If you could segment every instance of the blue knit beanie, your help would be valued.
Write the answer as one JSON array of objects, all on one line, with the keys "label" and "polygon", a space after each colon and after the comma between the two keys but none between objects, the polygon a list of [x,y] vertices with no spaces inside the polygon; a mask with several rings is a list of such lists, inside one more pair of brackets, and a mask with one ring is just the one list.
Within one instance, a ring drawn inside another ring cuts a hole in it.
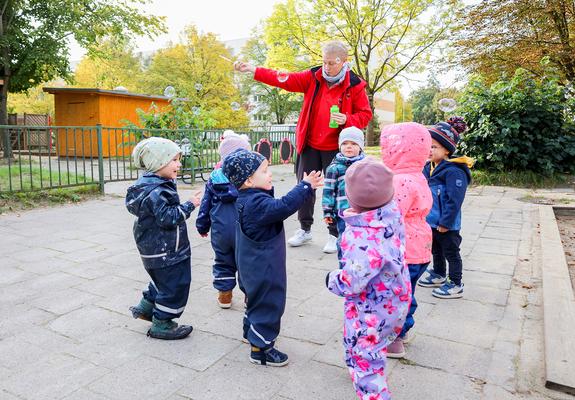
[{"label": "blue knit beanie", "polygon": [[250,176],[252,176],[266,158],[261,154],[243,149],[238,149],[224,158],[222,167],[222,171],[224,174],[235,187],[239,189]]},{"label": "blue knit beanie", "polygon": [[457,145],[460,139],[460,135],[467,130],[467,125],[461,117],[452,117],[446,122],[439,122],[432,126],[427,127],[431,137],[437,141],[448,150],[449,154],[453,154],[456,150]]}]

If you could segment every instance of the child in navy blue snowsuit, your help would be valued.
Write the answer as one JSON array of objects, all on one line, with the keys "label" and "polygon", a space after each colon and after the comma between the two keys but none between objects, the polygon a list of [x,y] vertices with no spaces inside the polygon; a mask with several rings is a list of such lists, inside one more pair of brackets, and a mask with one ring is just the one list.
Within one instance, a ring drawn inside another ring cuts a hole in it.
[{"label": "child in navy blue snowsuit", "polygon": [[132,155],[136,166],[145,169],[146,173],[128,190],[126,198],[126,208],[138,218],[134,223],[133,231],[136,244],[146,270],[151,280],[138,305],[130,308],[133,317],[151,321],[152,325],[148,332],[149,337],[169,340],[186,338],[194,328],[188,325],[179,325],[172,320],[181,316],[187,302],[191,280],[191,251],[187,233],[186,221],[199,202],[199,195],[189,201],[180,204],[176,186],[176,179],[180,166],[181,149],[173,142],[165,138],[151,137],[140,142],[134,149]]},{"label": "child in navy blue snowsuit", "polygon": [[[232,304],[232,296],[233,290],[236,285],[236,274],[237,270],[235,256],[235,224],[237,220],[237,213],[235,202],[238,196],[238,190],[227,178],[222,171],[219,162],[208,180],[196,222],[196,227],[199,234],[206,237],[211,228],[211,242],[214,253],[213,276],[213,287],[219,291],[218,298],[218,303],[221,308],[230,308]],[[219,147],[219,152],[222,162],[227,155],[240,148],[250,150],[250,145],[247,139],[234,133],[226,131]]]},{"label": "child in navy blue snowsuit", "polygon": [[288,356],[274,348],[274,344],[280,330],[281,320],[285,307],[286,297],[286,259],[285,236],[283,221],[298,210],[304,202],[312,196],[315,189],[324,183],[320,172],[311,172],[287,194],[278,200],[274,198],[271,173],[268,168],[268,162],[261,154],[244,150],[238,150],[225,158],[222,169],[225,175],[239,190],[239,195],[236,205],[238,212],[238,221],[236,225],[236,260],[241,281],[247,296],[247,307],[243,323],[243,335],[251,344],[250,361],[255,364],[275,366],[282,366],[288,364]]}]

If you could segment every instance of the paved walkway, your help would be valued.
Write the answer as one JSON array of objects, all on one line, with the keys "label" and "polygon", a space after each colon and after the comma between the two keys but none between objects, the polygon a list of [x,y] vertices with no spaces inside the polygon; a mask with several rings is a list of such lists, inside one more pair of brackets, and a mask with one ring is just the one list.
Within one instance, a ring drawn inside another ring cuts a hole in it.
[{"label": "paved walkway", "polygon": [[[290,355],[291,364],[284,368],[260,368],[247,362],[249,347],[240,341],[243,309],[239,296],[231,310],[221,310],[216,303],[216,292],[211,285],[212,252],[209,242],[190,230],[193,247],[193,280],[189,304],[181,320],[195,327],[190,339],[173,343],[146,338],[147,323],[132,319],[127,308],[138,300],[147,278],[136,251],[131,232],[133,218],[123,207],[123,198],[112,195],[86,203],[0,216],[0,398],[4,400],[23,399],[76,399],[80,400],[129,399],[179,400],[192,399],[351,400],[356,398],[343,360],[341,341],[342,300],[329,293],[323,284],[326,272],[336,267],[336,256],[320,252],[327,232],[321,223],[314,226],[314,244],[288,251],[288,302],[278,347]],[[525,192],[506,188],[482,187],[472,189],[465,202],[462,252],[464,257],[465,298],[460,300],[439,300],[432,297],[429,289],[417,288],[420,306],[416,314],[415,336],[405,360],[389,362],[390,387],[396,399],[559,399],[571,397],[544,389],[542,308],[537,206],[516,200]],[[285,193],[294,182],[290,166],[274,167],[277,194]],[[125,193],[125,183],[109,187],[109,192]],[[289,235],[296,227],[295,216],[285,223]]]}]

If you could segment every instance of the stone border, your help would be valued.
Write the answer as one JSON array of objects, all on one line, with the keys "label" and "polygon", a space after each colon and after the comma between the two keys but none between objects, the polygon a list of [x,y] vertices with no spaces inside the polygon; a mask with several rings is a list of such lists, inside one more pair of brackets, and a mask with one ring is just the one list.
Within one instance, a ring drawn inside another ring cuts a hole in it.
[{"label": "stone border", "polygon": [[550,206],[539,206],[542,259],[542,268],[545,354],[546,382],[545,386],[550,389],[562,391],[571,394],[575,394],[575,299],[557,223],[554,212],[554,208]]}]

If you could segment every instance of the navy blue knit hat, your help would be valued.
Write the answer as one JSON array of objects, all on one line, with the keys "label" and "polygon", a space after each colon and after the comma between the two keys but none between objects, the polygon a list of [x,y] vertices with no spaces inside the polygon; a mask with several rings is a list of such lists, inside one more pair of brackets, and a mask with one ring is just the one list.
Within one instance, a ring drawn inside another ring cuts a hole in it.
[{"label": "navy blue knit hat", "polygon": [[243,149],[238,149],[224,158],[222,168],[223,173],[236,188],[240,188],[244,183],[259,167],[266,158],[261,154]]},{"label": "navy blue knit hat", "polygon": [[431,137],[447,149],[450,155],[456,151],[456,147],[460,139],[460,134],[464,132],[467,128],[465,121],[460,117],[452,117],[446,122],[440,122],[432,126],[427,127]]}]

